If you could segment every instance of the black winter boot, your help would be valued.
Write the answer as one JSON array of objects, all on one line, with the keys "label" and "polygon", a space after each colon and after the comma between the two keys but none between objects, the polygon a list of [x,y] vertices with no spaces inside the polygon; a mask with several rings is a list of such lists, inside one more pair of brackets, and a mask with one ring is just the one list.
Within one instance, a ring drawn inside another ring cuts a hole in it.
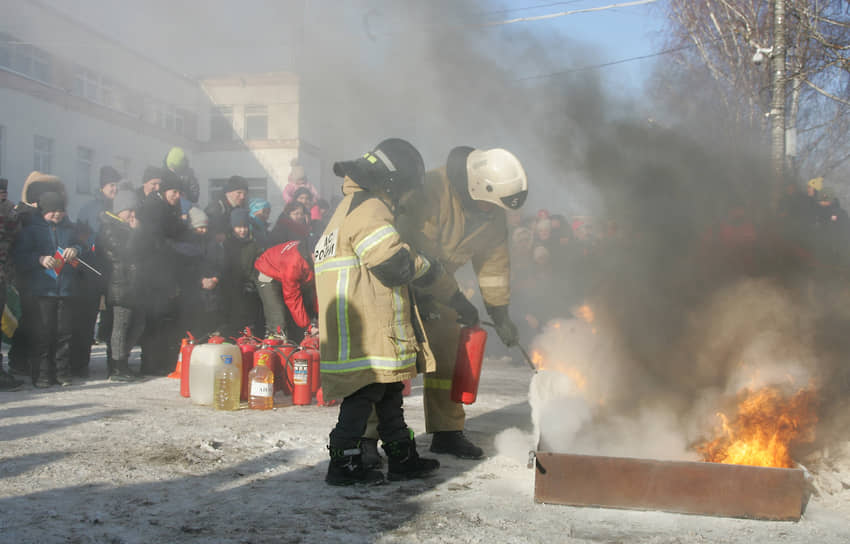
[{"label": "black winter boot", "polygon": [[108,381],[113,382],[121,382],[123,383],[137,381],[139,378],[132,373],[129,368],[128,359],[124,359],[120,360],[116,360],[111,362],[111,373],[108,378]]},{"label": "black winter boot", "polygon": [[390,481],[400,481],[427,477],[440,466],[440,462],[434,459],[420,458],[417,452],[415,442],[412,438],[382,444],[382,447],[388,455],[388,472],[387,476]]},{"label": "black winter boot", "polygon": [[12,374],[8,373],[0,368],[0,391],[13,391],[19,389],[24,383],[24,381],[14,377]]},{"label": "black winter boot", "polygon": [[363,465],[367,469],[380,469],[383,465],[383,459],[378,450],[377,439],[367,438],[361,438],[360,443],[360,447]]},{"label": "black winter boot", "polygon": [[330,462],[325,480],[327,484],[337,486],[344,486],[356,484],[370,484],[375,485],[384,483],[384,475],[379,471],[367,469],[363,464],[359,447],[345,449],[328,446],[330,457]]},{"label": "black winter boot", "polygon": [[430,449],[431,452],[442,454],[451,454],[463,459],[481,459],[483,456],[483,450],[470,442],[464,435],[462,431],[441,431],[439,432],[434,432]]}]

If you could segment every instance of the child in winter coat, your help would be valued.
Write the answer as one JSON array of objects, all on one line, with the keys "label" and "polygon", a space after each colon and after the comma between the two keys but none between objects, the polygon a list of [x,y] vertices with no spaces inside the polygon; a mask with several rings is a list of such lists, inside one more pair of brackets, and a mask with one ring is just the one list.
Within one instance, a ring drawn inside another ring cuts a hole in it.
[{"label": "child in winter coat", "polygon": [[75,229],[66,216],[64,195],[54,192],[48,192],[41,195],[38,201],[38,214],[34,215],[30,224],[23,229],[13,252],[18,273],[26,277],[27,295],[33,298],[33,324],[38,332],[32,339],[33,345],[33,386],[42,388],[58,383],[63,386],[71,385],[70,352],[73,323],[73,298],[77,293],[78,272],[74,264],[82,250],[76,241]]},{"label": "child in winter coat", "polygon": [[253,265],[260,252],[250,233],[249,212],[244,208],[235,208],[230,215],[231,231],[224,243],[224,265],[221,282],[225,308],[224,314],[229,321],[223,332],[230,337],[238,336],[244,328],[249,327],[253,331],[259,330],[262,323],[262,310],[255,283],[256,275]]},{"label": "child in winter coat", "polygon": [[133,190],[123,189],[116,194],[113,202],[114,212],[103,211],[100,220],[101,228],[97,236],[95,246],[106,282],[106,305],[110,308],[113,321],[110,339],[109,381],[118,382],[134,381],[135,377],[129,369],[130,350],[135,346],[142,334],[145,322],[145,314],[142,302],[144,297],[139,270],[139,264],[144,254],[141,237],[135,212],[139,205],[138,197]]}]

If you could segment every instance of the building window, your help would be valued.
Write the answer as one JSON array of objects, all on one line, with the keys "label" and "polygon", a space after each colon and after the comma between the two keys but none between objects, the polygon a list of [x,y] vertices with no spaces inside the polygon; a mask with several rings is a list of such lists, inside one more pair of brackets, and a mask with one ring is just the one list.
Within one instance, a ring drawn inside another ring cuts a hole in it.
[{"label": "building window", "polygon": [[94,154],[94,150],[81,146],[77,148],[77,155],[75,176],[76,192],[80,194],[89,194],[91,190],[92,169]]},{"label": "building window", "polygon": [[233,111],[232,107],[226,106],[220,106],[213,108],[211,113],[210,128],[210,142],[230,142],[236,140],[236,134],[233,128]]},{"label": "building window", "polygon": [[45,83],[50,83],[50,56],[45,52],[28,44],[19,43],[12,37],[7,34],[0,34],[0,65]]},{"label": "building window", "polygon": [[268,115],[267,106],[253,105],[245,106],[245,116],[246,140],[264,140],[268,138]]},{"label": "building window", "polygon": [[[267,200],[268,196],[268,178],[246,178],[249,188],[246,198],[246,202],[254,198],[259,198]],[[210,179],[209,184],[209,202],[215,202],[222,196],[223,188],[229,178],[220,178],[218,179]]]},{"label": "building window", "polygon": [[124,180],[129,179],[129,175],[131,163],[131,161],[129,158],[120,156],[115,156],[114,161],[114,167],[119,173]]},{"label": "building window", "polygon": [[44,173],[51,173],[52,169],[52,161],[53,147],[54,143],[52,139],[36,135],[34,138],[34,164],[33,169]]}]

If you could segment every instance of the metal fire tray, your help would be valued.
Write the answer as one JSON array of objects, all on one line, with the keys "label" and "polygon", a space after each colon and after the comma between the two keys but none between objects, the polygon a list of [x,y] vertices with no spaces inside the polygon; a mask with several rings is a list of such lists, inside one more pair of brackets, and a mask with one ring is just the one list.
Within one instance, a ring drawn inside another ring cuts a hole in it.
[{"label": "metal fire tray", "polygon": [[531,452],[535,472],[535,502],[568,505],[663,511],[679,513],[773,520],[798,521],[805,510],[809,494],[804,470],[699,462],[666,461],[584,455]]}]

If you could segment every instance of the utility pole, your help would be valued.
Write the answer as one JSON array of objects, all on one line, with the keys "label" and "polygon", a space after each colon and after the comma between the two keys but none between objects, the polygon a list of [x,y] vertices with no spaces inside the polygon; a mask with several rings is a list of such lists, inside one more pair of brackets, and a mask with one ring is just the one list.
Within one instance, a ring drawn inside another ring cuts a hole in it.
[{"label": "utility pole", "polygon": [[785,164],[785,122],[786,100],[786,80],[785,73],[786,51],[785,0],[772,0],[774,16],[773,41],[771,60],[771,71],[772,97],[770,115],[772,121],[771,142],[771,150],[772,164],[775,176],[775,192],[777,199],[784,186]]}]

